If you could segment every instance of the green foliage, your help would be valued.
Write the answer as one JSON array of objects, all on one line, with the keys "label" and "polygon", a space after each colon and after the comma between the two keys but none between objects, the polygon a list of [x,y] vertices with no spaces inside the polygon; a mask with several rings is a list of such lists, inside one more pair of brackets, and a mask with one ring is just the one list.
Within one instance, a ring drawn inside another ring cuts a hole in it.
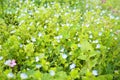
[{"label": "green foliage", "polygon": [[0,67],[0,80],[23,80],[21,79],[28,80],[119,80],[120,78],[120,49],[119,50],[120,44],[120,29],[119,0],[113,1],[115,0],[103,0],[106,2],[102,2],[102,0],[4,0],[0,0]]}]

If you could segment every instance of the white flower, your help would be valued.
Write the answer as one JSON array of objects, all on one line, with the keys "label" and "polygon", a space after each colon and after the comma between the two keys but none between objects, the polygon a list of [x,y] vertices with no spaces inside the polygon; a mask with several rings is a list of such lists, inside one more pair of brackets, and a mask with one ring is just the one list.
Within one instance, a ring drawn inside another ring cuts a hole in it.
[{"label": "white flower", "polygon": [[26,40],[27,43],[30,43],[30,40]]},{"label": "white flower", "polygon": [[67,55],[66,54],[62,54],[62,58],[65,59],[67,58]]},{"label": "white flower", "polygon": [[93,38],[92,34],[91,36],[90,34],[89,38]]},{"label": "white flower", "polygon": [[64,52],[64,48],[63,47],[60,51],[60,52]]},{"label": "white flower", "polygon": [[55,39],[59,40],[63,38],[63,36],[61,35],[54,37]]},{"label": "white flower", "polygon": [[33,15],[33,12],[29,10],[28,13],[29,15]]},{"label": "white flower", "polygon": [[98,35],[101,36],[102,34],[102,32],[99,32]]},{"label": "white flower", "polygon": [[98,48],[96,49],[100,48],[100,44],[97,44],[96,48]]},{"label": "white flower", "polygon": [[3,64],[7,65],[10,65],[11,61],[12,60],[5,60],[7,61]]},{"label": "white flower", "polygon": [[49,21],[50,20],[45,20],[45,23],[48,23]]},{"label": "white flower", "polygon": [[98,75],[98,71],[97,70],[93,70],[92,73],[95,77],[96,76]]},{"label": "white flower", "polygon": [[58,44],[60,41],[61,40],[57,40]]},{"label": "white flower", "polygon": [[89,30],[89,34],[92,34],[91,30],[90,32]]},{"label": "white flower", "polygon": [[116,37],[113,39],[117,40],[119,38]]},{"label": "white flower", "polygon": [[49,71],[51,72],[49,72],[51,76],[54,76],[55,74],[56,73],[52,70]]},{"label": "white flower", "polygon": [[26,56],[26,60],[27,59],[30,57]]},{"label": "white flower", "polygon": [[30,29],[30,27],[27,27],[28,32]]},{"label": "white flower", "polygon": [[22,1],[24,0],[20,0],[20,3],[24,2]]},{"label": "white flower", "polygon": [[72,55],[72,52],[69,52],[69,55]]},{"label": "white flower", "polygon": [[79,49],[81,46],[81,44],[78,44]]},{"label": "white flower", "polygon": [[20,36],[17,36],[17,39],[20,40],[21,39]]},{"label": "white flower", "polygon": [[19,25],[23,24],[25,21],[23,20],[21,21],[20,21]]},{"label": "white flower", "polygon": [[70,69],[74,69],[76,66],[73,62],[70,66]]},{"label": "white flower", "polygon": [[59,14],[54,14],[54,15],[57,19],[59,16]]},{"label": "white flower", "polygon": [[39,56],[35,57],[35,61],[38,62],[39,61],[39,57],[37,57]]},{"label": "white flower", "polygon": [[0,49],[2,49],[2,46],[0,44]]},{"label": "white flower", "polygon": [[3,58],[3,56],[0,56],[0,60],[4,59]]},{"label": "white flower", "polygon": [[24,45],[20,44],[20,48],[24,47],[22,46]]},{"label": "white flower", "polygon": [[42,35],[41,31],[40,33],[39,31],[38,36],[41,37]]},{"label": "white flower", "polygon": [[86,8],[90,7],[88,6],[90,5],[86,4]]},{"label": "white flower", "polygon": [[27,70],[30,70],[28,67]]},{"label": "white flower", "polygon": [[93,43],[98,43],[99,41],[98,40],[94,40]]},{"label": "white flower", "polygon": [[37,26],[41,23],[37,22],[36,26]]},{"label": "white flower", "polygon": [[11,72],[9,73],[8,73],[7,77],[9,78],[13,78],[14,76],[15,75]]},{"label": "white flower", "polygon": [[16,32],[16,30],[12,30],[10,33],[12,34]]},{"label": "white flower", "polygon": [[44,28],[45,29],[48,27],[45,25]]},{"label": "white flower", "polygon": [[118,30],[114,33],[117,34],[119,34],[120,32],[120,30]]},{"label": "white flower", "polygon": [[59,31],[59,28],[57,26],[56,31]]},{"label": "white flower", "polygon": [[86,27],[89,27],[89,24],[86,24]]},{"label": "white flower", "polygon": [[60,35],[59,38],[62,39],[63,37],[64,36]]},{"label": "white flower", "polygon": [[114,19],[115,17],[112,15],[110,15],[110,19]]},{"label": "white flower", "polygon": [[117,20],[119,20],[119,17],[114,18]]},{"label": "white flower", "polygon": [[65,23],[67,24],[65,25],[69,27],[71,25],[69,23]]},{"label": "white flower", "polygon": [[37,63],[36,68],[38,68],[38,69],[42,67],[42,65],[38,64]]},{"label": "white flower", "polygon": [[80,38],[78,38],[78,41],[80,41]]},{"label": "white flower", "polygon": [[28,77],[29,76],[25,73],[21,73],[20,75],[21,79],[27,79]]},{"label": "white flower", "polygon": [[31,38],[32,42],[36,42],[36,38],[33,37]]}]

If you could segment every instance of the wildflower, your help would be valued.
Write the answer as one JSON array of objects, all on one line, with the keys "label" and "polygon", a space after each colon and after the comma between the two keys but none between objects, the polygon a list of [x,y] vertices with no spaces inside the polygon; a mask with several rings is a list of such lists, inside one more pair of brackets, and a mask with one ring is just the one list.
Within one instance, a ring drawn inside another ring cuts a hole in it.
[{"label": "wildflower", "polygon": [[30,68],[27,68],[27,70],[30,70]]},{"label": "wildflower", "polygon": [[9,65],[11,61],[12,60],[8,60],[3,64],[8,65]]},{"label": "wildflower", "polygon": [[38,69],[42,67],[39,63],[38,65],[37,63],[36,68],[38,68]]},{"label": "wildflower", "polygon": [[118,30],[114,33],[117,34],[119,34],[120,32],[120,30]]},{"label": "wildflower", "polygon": [[117,20],[119,20],[119,17],[114,18]]},{"label": "wildflower", "polygon": [[39,31],[38,36],[41,37],[42,35],[41,31],[40,33]]},{"label": "wildflower", "polygon": [[27,27],[28,32],[30,29],[30,27]]},{"label": "wildflower", "polygon": [[16,64],[15,60],[8,60],[3,64],[10,66],[10,67],[14,67]]},{"label": "wildflower", "polygon": [[100,48],[100,44],[97,44],[96,48],[98,48],[96,49]]},{"label": "wildflower", "polygon": [[24,47],[23,46],[23,44],[20,44],[20,48]]},{"label": "wildflower", "polygon": [[90,5],[86,4],[86,8],[90,7],[88,6]]},{"label": "wildflower", "polygon": [[14,74],[11,72],[7,74],[7,77],[10,78],[14,78]]},{"label": "wildflower", "polygon": [[27,79],[28,77],[29,76],[25,73],[21,73],[20,75],[21,79]]},{"label": "wildflower", "polygon": [[79,49],[81,46],[81,44],[78,44]]},{"label": "wildflower", "polygon": [[93,38],[92,34],[91,36],[90,34],[89,38]]},{"label": "wildflower", "polygon": [[12,34],[16,32],[16,30],[12,30],[10,33]]},{"label": "wildflower", "polygon": [[101,36],[102,34],[102,32],[99,32],[98,35]]},{"label": "wildflower", "polygon": [[89,24],[86,24],[86,27],[89,27]]},{"label": "wildflower", "polygon": [[3,56],[0,56],[0,60],[4,59],[3,58]]},{"label": "wildflower", "polygon": [[48,27],[45,25],[44,28],[45,29]]},{"label": "wildflower", "polygon": [[59,14],[57,14],[53,15],[57,18],[59,18]]},{"label": "wildflower", "polygon": [[49,72],[51,76],[54,76],[55,74],[56,73],[52,70],[49,71],[51,72]]},{"label": "wildflower", "polygon": [[98,40],[94,40],[93,43],[98,43]]},{"label": "wildflower", "polygon": [[80,41],[80,38],[78,38],[78,41]]},{"label": "wildflower", "polygon": [[29,15],[33,15],[33,13],[30,9],[28,12]]},{"label": "wildflower", "polygon": [[2,49],[2,46],[0,44],[0,49]]},{"label": "wildflower", "polygon": [[76,66],[73,62],[70,66],[70,69],[74,69]]},{"label": "wildflower", "polygon": [[28,59],[30,57],[27,56],[24,58]]},{"label": "wildflower", "polygon": [[11,60],[9,67],[10,65],[10,67],[14,67],[16,64],[15,60]]},{"label": "wildflower", "polygon": [[38,62],[39,61],[39,57],[37,57],[39,56],[35,57],[35,61]]},{"label": "wildflower", "polygon": [[65,59],[67,58],[67,55],[66,54],[62,54],[62,58]]},{"label": "wildflower", "polygon": [[60,35],[58,36],[56,36],[55,39],[59,40],[60,39],[64,36]]},{"label": "wildflower", "polygon": [[50,20],[45,20],[45,23],[48,23],[49,21]]},{"label": "wildflower", "polygon": [[63,47],[60,51],[60,52],[64,52],[64,48]]},{"label": "wildflower", "polygon": [[20,40],[21,39],[20,36],[17,36],[17,39]]},{"label": "wildflower", "polygon": [[35,42],[36,40],[37,39],[33,37],[31,38],[32,42]]},{"label": "wildflower", "polygon": [[97,70],[93,70],[92,73],[95,77],[96,76],[98,75],[98,71]]},{"label": "wildflower", "polygon": [[22,1],[24,0],[20,0],[20,3],[24,2]]},{"label": "wildflower", "polygon": [[119,38],[116,37],[113,39],[117,40]]},{"label": "wildflower", "polygon": [[59,31],[59,28],[57,26],[56,31]]},{"label": "wildflower", "polygon": [[26,40],[27,43],[30,43],[30,40]]},{"label": "wildflower", "polygon": [[36,26],[37,26],[41,23],[37,22]]},{"label": "wildflower", "polygon": [[70,24],[68,23],[66,23],[66,26],[70,26]]},{"label": "wildflower", "polygon": [[19,25],[21,25],[26,21],[23,20],[21,21],[20,21]]}]

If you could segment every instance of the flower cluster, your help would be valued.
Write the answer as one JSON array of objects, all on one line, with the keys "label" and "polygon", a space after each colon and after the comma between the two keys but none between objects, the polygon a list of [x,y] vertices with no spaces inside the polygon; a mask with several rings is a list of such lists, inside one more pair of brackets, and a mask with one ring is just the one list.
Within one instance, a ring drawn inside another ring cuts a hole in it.
[{"label": "flower cluster", "polygon": [[10,67],[14,67],[16,65],[16,61],[14,59],[12,60],[6,60],[4,64]]}]

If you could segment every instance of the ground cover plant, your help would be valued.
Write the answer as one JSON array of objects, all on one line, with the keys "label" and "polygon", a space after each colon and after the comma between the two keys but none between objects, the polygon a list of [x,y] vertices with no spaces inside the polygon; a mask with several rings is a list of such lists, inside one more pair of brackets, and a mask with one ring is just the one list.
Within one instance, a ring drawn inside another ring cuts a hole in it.
[{"label": "ground cover plant", "polygon": [[119,6],[120,0],[0,0],[0,80],[120,80],[120,8]]}]

